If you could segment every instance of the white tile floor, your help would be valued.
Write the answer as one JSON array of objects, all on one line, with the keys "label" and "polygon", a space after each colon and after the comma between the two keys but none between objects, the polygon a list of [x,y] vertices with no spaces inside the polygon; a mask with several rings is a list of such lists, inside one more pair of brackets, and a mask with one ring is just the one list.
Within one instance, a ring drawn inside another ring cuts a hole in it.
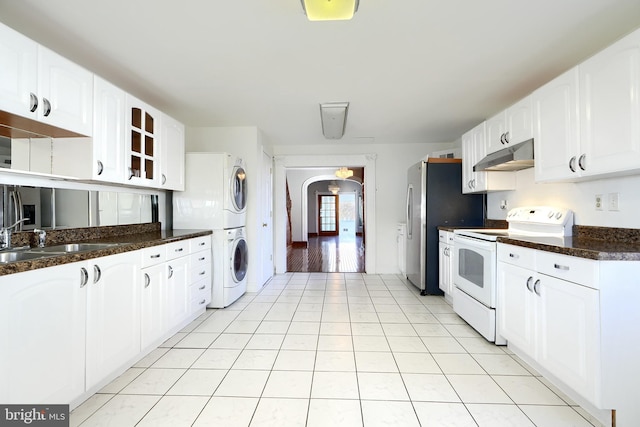
[{"label": "white tile floor", "polygon": [[488,343],[455,314],[442,297],[421,297],[415,288],[397,276],[344,273],[294,273],[276,276],[259,294],[247,294],[229,308],[222,310],[210,310],[72,412],[71,426],[278,426],[492,426],[536,426],[540,427],[591,426],[588,415],[505,349]]}]

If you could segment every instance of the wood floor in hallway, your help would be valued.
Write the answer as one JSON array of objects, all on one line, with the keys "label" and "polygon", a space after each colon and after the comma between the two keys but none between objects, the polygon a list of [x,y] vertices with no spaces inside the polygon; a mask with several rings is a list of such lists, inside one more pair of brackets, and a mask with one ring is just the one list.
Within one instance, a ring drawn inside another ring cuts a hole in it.
[{"label": "wood floor in hallway", "polygon": [[327,273],[340,272],[365,273],[364,251],[364,247],[361,236],[343,237],[339,236],[329,236],[309,237],[307,248],[299,248],[289,247],[287,251],[287,272],[323,272]]}]

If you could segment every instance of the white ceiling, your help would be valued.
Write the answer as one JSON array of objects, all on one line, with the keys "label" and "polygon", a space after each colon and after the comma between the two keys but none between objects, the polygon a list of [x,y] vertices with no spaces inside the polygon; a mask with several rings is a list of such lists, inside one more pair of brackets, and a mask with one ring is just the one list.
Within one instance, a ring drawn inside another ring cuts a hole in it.
[{"label": "white ceiling", "polygon": [[306,144],[327,143],[321,133],[319,102],[350,101],[346,132],[340,144],[380,143],[447,142],[456,140],[462,133],[634,29],[640,27],[640,0],[362,0],[354,20],[341,22],[308,22],[298,0],[19,0],[0,0],[0,20],[44,45],[64,55],[191,126],[258,126],[273,144]]}]

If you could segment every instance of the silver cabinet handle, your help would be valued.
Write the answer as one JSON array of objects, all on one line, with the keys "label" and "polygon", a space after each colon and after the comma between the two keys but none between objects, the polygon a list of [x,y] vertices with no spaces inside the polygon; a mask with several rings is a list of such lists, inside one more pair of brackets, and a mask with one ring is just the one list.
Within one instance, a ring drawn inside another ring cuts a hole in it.
[{"label": "silver cabinet handle", "polygon": [[161,181],[163,186],[166,182],[166,178],[165,174],[162,174],[162,179]]},{"label": "silver cabinet handle", "polygon": [[533,292],[533,288],[532,284],[533,282],[533,278],[531,275],[527,280],[526,284],[527,288],[530,292]]},{"label": "silver cabinet handle", "polygon": [[204,290],[206,287],[206,285],[204,285],[200,287],[199,290]]},{"label": "silver cabinet handle", "polygon": [[81,275],[81,279],[80,288],[83,288],[88,282],[89,277],[88,272],[85,267],[81,267],[80,271]]},{"label": "silver cabinet handle", "polygon": [[201,257],[197,260],[199,261],[203,261],[207,258],[205,257]]},{"label": "silver cabinet handle", "polygon": [[51,111],[51,105],[48,99],[47,98],[43,98],[43,102],[45,107],[43,115],[46,117],[47,117],[50,115]]},{"label": "silver cabinet handle", "polygon": [[510,134],[511,133],[507,132],[504,134],[505,144],[509,144],[510,142]]},{"label": "silver cabinet handle", "polygon": [[541,295],[540,290],[540,279],[539,279],[535,281],[534,286],[534,292],[539,296]]},{"label": "silver cabinet handle", "polygon": [[129,173],[128,180],[131,180],[132,178],[135,174],[132,168],[131,167],[127,168],[129,169]]},{"label": "silver cabinet handle", "polygon": [[511,253],[510,252],[509,257],[515,259],[519,259],[519,255],[517,254]]},{"label": "silver cabinet handle", "polygon": [[102,174],[104,169],[103,164],[99,159],[97,162],[98,167],[97,174],[97,175],[101,175]]},{"label": "silver cabinet handle", "polygon": [[556,263],[555,265],[554,263],[554,268],[560,270],[565,271],[569,271],[570,269],[570,267],[569,266],[561,265]]},{"label": "silver cabinet handle", "polygon": [[94,278],[93,283],[96,284],[100,280],[101,276],[101,270],[98,265],[94,265],[93,270],[94,268]]},{"label": "silver cabinet handle", "polygon": [[147,274],[149,273],[145,273],[144,275],[145,279],[145,286],[143,287],[148,288],[150,284],[150,282],[151,280],[149,275]]},{"label": "silver cabinet handle", "polygon": [[36,95],[32,92],[30,94],[30,112],[34,112],[37,110],[38,104],[38,99]]},{"label": "silver cabinet handle", "polygon": [[198,274],[201,276],[206,274],[206,271],[202,271]]},{"label": "silver cabinet handle", "polygon": [[155,254],[153,255],[152,255],[149,257],[153,259],[160,258],[161,255],[159,254]]},{"label": "silver cabinet handle", "polygon": [[175,249],[176,250],[174,251],[178,253],[183,251],[185,249],[183,248],[179,248]]},{"label": "silver cabinet handle", "polygon": [[202,299],[204,300],[200,301],[199,305],[201,305],[205,304],[206,300],[207,299]]},{"label": "silver cabinet handle", "polygon": [[574,155],[570,160],[569,163],[569,168],[572,172],[576,172],[575,166],[576,158]]},{"label": "silver cabinet handle", "polygon": [[169,264],[168,269],[169,275],[168,273],[168,278],[172,278],[172,277],[174,273],[174,270],[173,269]]},{"label": "silver cabinet handle", "polygon": [[586,156],[586,154],[581,154],[578,160],[578,165],[582,171],[586,170],[585,164],[584,163]]},{"label": "silver cabinet handle", "polygon": [[205,246],[206,244],[206,242],[201,242],[200,241],[199,246]]}]

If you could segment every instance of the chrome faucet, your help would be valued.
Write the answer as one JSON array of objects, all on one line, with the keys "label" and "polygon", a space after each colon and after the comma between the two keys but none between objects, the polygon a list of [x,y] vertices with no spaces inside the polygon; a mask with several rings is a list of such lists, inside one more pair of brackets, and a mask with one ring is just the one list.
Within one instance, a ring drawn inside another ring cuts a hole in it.
[{"label": "chrome faucet", "polygon": [[0,228],[0,250],[7,249],[11,248],[11,237],[13,229],[18,225],[26,221],[30,220],[30,218],[22,218],[14,223],[12,226]]},{"label": "chrome faucet", "polygon": [[40,248],[44,248],[45,247],[46,235],[46,231],[41,229],[34,229],[33,231],[38,237],[38,245]]}]

